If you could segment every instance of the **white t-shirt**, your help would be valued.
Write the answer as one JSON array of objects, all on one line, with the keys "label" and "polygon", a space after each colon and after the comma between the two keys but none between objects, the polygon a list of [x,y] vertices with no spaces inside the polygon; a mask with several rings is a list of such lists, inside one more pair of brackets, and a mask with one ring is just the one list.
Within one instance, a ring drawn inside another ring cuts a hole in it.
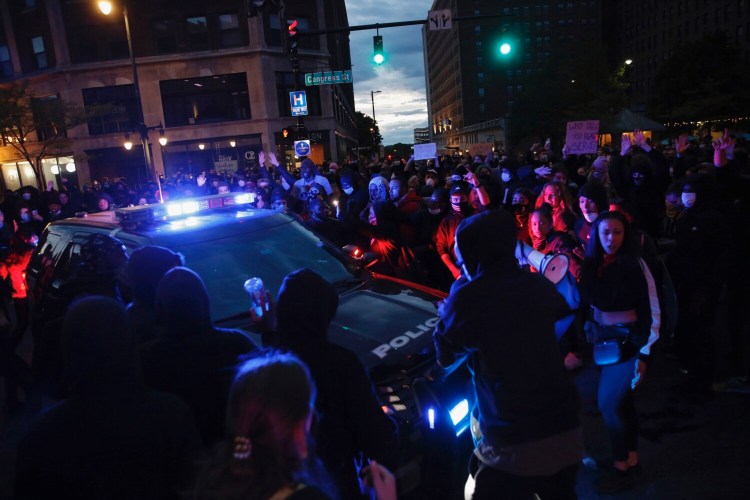
[{"label": "white t-shirt", "polygon": [[[306,191],[309,186],[314,183],[318,183],[323,187],[326,192],[326,195],[330,196],[332,193],[332,189],[330,183],[326,177],[319,175],[315,175],[311,181],[307,182],[302,178],[294,182],[294,187],[297,187],[299,191]],[[282,179],[282,184],[284,188],[288,190],[289,186],[286,181]]]}]

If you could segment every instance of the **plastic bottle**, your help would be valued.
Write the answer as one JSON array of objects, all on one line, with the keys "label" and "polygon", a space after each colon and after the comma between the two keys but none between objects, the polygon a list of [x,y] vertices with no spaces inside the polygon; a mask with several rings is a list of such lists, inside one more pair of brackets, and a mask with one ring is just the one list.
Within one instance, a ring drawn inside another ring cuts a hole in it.
[{"label": "plastic bottle", "polygon": [[[254,309],[257,316],[263,316],[263,307],[261,306],[261,302],[265,290],[263,281],[258,277],[254,277],[245,281],[244,288],[250,297],[252,306]],[[266,310],[268,310],[268,304],[266,301]]]}]

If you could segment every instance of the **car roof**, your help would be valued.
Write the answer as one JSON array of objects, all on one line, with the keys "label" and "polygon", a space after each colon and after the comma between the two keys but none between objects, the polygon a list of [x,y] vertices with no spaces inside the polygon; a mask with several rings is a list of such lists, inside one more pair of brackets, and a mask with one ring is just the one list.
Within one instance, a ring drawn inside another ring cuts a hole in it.
[{"label": "car roof", "polygon": [[193,241],[205,241],[233,234],[260,231],[270,227],[291,223],[293,218],[274,210],[241,208],[220,208],[192,216],[137,222],[121,222],[116,220],[113,212],[104,215],[96,214],[60,220],[50,223],[47,229],[53,232],[74,230],[78,229],[82,232],[98,232],[108,234],[119,239],[138,240],[145,240],[153,244],[168,246],[173,242],[186,243]]}]

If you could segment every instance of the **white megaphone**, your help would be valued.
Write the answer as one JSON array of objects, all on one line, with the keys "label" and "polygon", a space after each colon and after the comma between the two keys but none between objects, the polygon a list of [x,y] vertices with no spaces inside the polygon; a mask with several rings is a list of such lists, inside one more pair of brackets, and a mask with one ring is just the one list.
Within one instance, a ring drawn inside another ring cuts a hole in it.
[{"label": "white megaphone", "polygon": [[535,250],[530,246],[518,240],[515,255],[521,265],[530,264],[552,283],[556,285],[565,277],[569,267],[569,260],[567,256],[563,254],[545,254]]}]

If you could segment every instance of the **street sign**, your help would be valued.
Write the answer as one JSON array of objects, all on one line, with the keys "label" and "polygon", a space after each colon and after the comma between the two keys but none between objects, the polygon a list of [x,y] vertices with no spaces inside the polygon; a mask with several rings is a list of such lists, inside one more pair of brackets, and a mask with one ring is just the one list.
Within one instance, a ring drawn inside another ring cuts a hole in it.
[{"label": "street sign", "polygon": [[302,157],[303,156],[309,156],[311,148],[309,140],[294,141],[294,149],[296,156]]},{"label": "street sign", "polygon": [[304,116],[308,115],[308,110],[306,96],[306,91],[296,91],[294,92],[290,92],[290,96],[291,108],[292,116]]},{"label": "street sign", "polygon": [[452,29],[452,18],[451,9],[444,9],[440,10],[429,11],[428,18],[428,22],[430,31],[441,30],[448,30]]},{"label": "street sign", "polygon": [[325,85],[329,84],[352,83],[353,81],[351,70],[346,70],[342,71],[325,72],[313,73],[305,73],[305,86]]}]

